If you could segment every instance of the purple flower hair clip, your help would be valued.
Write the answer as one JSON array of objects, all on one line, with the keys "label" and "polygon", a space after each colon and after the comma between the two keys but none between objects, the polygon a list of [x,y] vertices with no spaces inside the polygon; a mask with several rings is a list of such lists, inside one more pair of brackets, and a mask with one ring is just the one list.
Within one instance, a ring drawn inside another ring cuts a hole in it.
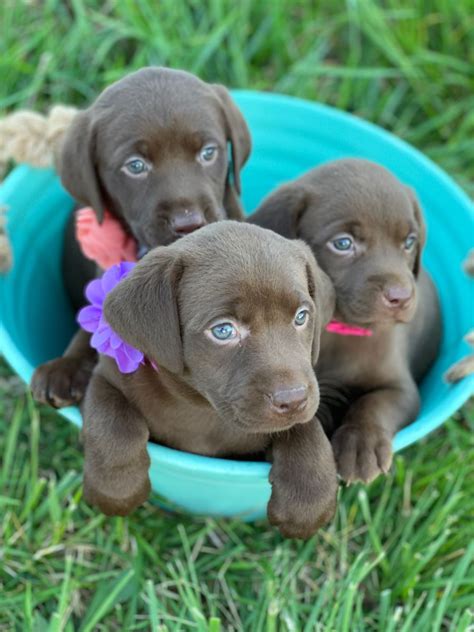
[{"label": "purple flower hair clip", "polygon": [[93,280],[87,285],[85,294],[90,304],[80,310],[77,317],[77,321],[84,330],[93,334],[89,344],[100,353],[111,357],[115,360],[120,371],[125,374],[135,372],[141,364],[145,364],[144,354],[124,341],[111,327],[107,322],[103,314],[103,303],[108,293],[124,278],[129,274],[137,263],[131,262],[122,262],[110,267],[101,278]]}]

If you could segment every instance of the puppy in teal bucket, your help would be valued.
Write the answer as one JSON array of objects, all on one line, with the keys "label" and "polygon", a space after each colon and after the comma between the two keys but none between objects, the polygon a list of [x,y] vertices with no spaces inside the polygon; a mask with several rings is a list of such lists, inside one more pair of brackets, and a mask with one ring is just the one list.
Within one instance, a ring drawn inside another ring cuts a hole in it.
[{"label": "puppy in teal bucket", "polygon": [[[434,280],[440,296],[444,326],[441,354],[421,386],[422,406],[418,419],[397,434],[393,449],[399,450],[423,437],[440,425],[474,393],[474,375],[454,385],[444,383],[442,377],[446,369],[469,351],[462,337],[472,326],[474,297],[472,283],[462,272],[461,264],[472,243],[474,213],[469,199],[443,172],[416,150],[376,127],[333,109],[282,96],[238,91],[234,96],[248,123],[253,137],[254,150],[243,175],[244,206],[250,213],[270,191],[283,182],[296,177],[318,164],[341,157],[356,156],[379,162],[416,190],[422,204],[428,227],[428,238],[423,261]],[[62,188],[55,174],[49,170],[35,170],[22,166],[13,171],[0,188],[0,205],[8,205],[8,229],[13,245],[14,267],[8,275],[0,277],[1,351],[18,374],[28,383],[36,366],[62,353],[76,326],[73,313],[62,286],[60,263],[63,233],[73,202]],[[239,517],[250,520],[264,516],[270,493],[268,478],[269,464],[202,457],[149,443],[151,483],[154,490],[173,506],[198,514]],[[60,413],[78,426],[81,422],[78,409],[63,409]]]}]

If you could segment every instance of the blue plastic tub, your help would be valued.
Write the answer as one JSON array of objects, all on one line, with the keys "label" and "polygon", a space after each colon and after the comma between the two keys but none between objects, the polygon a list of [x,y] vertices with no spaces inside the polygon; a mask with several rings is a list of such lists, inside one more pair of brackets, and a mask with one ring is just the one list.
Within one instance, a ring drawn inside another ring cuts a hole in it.
[{"label": "blue plastic tub", "polygon": [[[474,324],[474,305],[473,284],[462,272],[461,263],[474,241],[474,212],[469,200],[447,175],[415,149],[373,125],[328,107],[278,95],[236,91],[235,97],[250,126],[254,144],[252,155],[243,175],[244,204],[249,213],[276,186],[323,162],[340,157],[363,157],[382,163],[418,192],[428,222],[428,240],[424,261],[435,280],[441,297],[444,321],[443,345],[440,358],[422,385],[423,405],[418,419],[398,433],[394,447],[399,450],[423,437],[441,424],[474,393],[474,375],[453,386],[442,382],[442,373],[469,350],[461,338]],[[9,205],[8,226],[13,243],[15,263],[13,270],[0,280],[0,302],[1,314],[0,347],[7,360],[27,383],[36,365],[61,353],[75,329],[74,316],[65,297],[60,278],[60,260],[63,230],[72,202],[53,172],[19,166],[0,187],[0,205]],[[199,514],[234,516],[250,519],[263,516],[270,493],[268,479],[269,465],[265,463],[239,462],[201,457],[150,444],[149,449],[152,463],[150,472],[153,489],[176,506]],[[72,408],[60,412],[78,426],[81,422],[79,410]]]}]

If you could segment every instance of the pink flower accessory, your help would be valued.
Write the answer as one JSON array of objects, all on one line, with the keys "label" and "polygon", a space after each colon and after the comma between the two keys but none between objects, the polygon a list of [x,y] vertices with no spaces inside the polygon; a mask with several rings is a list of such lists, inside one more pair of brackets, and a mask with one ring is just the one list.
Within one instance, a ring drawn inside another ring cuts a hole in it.
[{"label": "pink flower accessory", "polygon": [[354,325],[352,325],[335,320],[331,320],[326,326],[325,330],[330,333],[333,333],[344,336],[348,336],[369,337],[373,335],[373,330],[365,328]]},{"label": "pink flower accessory", "polygon": [[114,265],[124,261],[137,261],[137,244],[134,238],[128,235],[120,223],[109,211],[105,210],[101,225],[98,221],[95,211],[88,206],[75,212],[75,226],[76,238],[85,257],[94,261],[103,269],[107,269]]},{"label": "pink flower accessory", "polygon": [[103,314],[103,303],[108,293],[124,278],[129,274],[136,264],[132,262],[122,262],[111,267],[98,279],[93,280],[87,285],[85,294],[90,304],[80,310],[77,317],[77,321],[84,330],[93,334],[89,344],[100,353],[115,359],[117,365],[120,371],[125,374],[135,372],[146,360],[144,354],[124,341],[111,327],[107,322]]}]

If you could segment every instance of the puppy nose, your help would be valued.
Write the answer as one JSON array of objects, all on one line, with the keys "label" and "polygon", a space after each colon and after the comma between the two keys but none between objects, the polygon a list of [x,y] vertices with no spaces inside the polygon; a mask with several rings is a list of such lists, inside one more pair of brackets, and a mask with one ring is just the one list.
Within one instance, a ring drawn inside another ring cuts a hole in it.
[{"label": "puppy nose", "polygon": [[172,215],[170,222],[172,230],[177,233],[184,235],[200,228],[206,224],[205,217],[201,211],[194,209],[184,209],[183,211]]},{"label": "puppy nose", "polygon": [[306,404],[308,396],[308,390],[306,386],[302,385],[298,385],[293,387],[277,389],[269,395],[270,401],[272,406],[277,412],[282,414],[294,412],[303,408]]},{"label": "puppy nose", "polygon": [[390,286],[385,288],[382,295],[382,299],[385,305],[391,309],[404,309],[408,305],[412,298],[412,289],[404,286],[397,285],[395,286]]}]

